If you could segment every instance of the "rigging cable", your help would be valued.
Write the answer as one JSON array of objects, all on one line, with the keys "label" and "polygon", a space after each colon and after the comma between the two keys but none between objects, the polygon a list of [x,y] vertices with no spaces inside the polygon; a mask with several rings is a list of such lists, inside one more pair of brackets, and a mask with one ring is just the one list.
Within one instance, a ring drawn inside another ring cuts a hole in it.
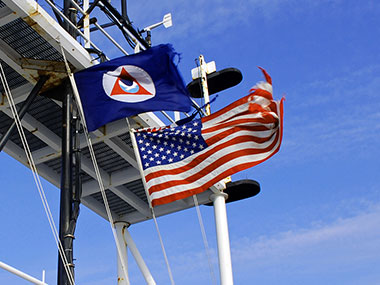
[{"label": "rigging cable", "polygon": [[95,173],[103,200],[108,218],[116,245],[118,256],[121,262],[124,274],[126,278],[127,285],[130,284],[127,271],[125,262],[122,257],[121,247],[117,238],[117,234],[114,225],[114,221],[105,191],[105,189],[98,165],[90,136],[87,127],[78,91],[66,57],[61,43],[58,38],[58,42],[60,46],[62,55],[65,63],[67,73],[69,77],[74,96],[82,123],[83,129],[86,139],[88,145],[91,158],[95,171]]},{"label": "rigging cable", "polygon": [[213,268],[211,256],[209,247],[206,234],[202,217],[197,197],[196,195],[193,195],[194,204],[195,206],[201,231],[204,245],[208,261],[211,278],[214,285],[218,284],[217,283],[215,275]]},{"label": "rigging cable", "polygon": [[17,111],[8,83],[6,79],[3,67],[0,62],[0,68],[1,70],[0,77],[8,102],[20,136],[22,144],[24,148],[28,162],[32,171],[34,180],[36,184],[46,215],[58,249],[60,257],[64,265],[65,270],[71,285],[75,285],[74,279],[71,270],[69,270],[69,265],[61,242],[60,241],[59,237],[49,205],[41,182],[39,178],[38,172],[35,164],[23,129],[22,124]]},{"label": "rigging cable", "polygon": [[[172,273],[171,269],[166,252],[163,242],[162,238],[158,225],[156,217],[154,212],[153,207],[151,209],[153,218],[157,232],[159,237],[161,248],[163,252],[165,261],[167,268],[170,280],[172,285],[176,285],[175,284]],[[144,179],[145,181],[145,178]]]}]

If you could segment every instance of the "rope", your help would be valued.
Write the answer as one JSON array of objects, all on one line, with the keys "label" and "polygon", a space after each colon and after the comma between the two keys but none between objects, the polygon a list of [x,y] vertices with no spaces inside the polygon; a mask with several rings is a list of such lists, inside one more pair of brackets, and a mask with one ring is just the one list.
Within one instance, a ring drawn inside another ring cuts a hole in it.
[{"label": "rope", "polygon": [[64,268],[69,279],[70,284],[74,285],[75,284],[73,276],[71,270],[69,270],[69,266],[63,247],[59,238],[58,232],[56,227],[54,221],[42,184],[39,178],[38,172],[32,156],[22,125],[20,118],[19,118],[17,110],[4,72],[2,64],[0,63],[1,74],[0,75],[1,81],[5,91],[6,96],[10,106],[11,111],[15,121],[21,140],[23,146],[26,154],[27,159],[32,171],[34,180],[36,184],[47,218],[57,246],[59,253],[61,259],[64,265]]},{"label": "rope", "polygon": [[152,212],[152,214],[156,229],[159,237],[161,248],[163,252],[164,257],[168,272],[170,280],[172,285],[176,285],[175,284],[172,273],[171,269],[167,256],[165,248],[163,242],[162,238],[158,225],[155,214],[153,208],[151,208]]},{"label": "rope", "polygon": [[210,271],[210,273],[213,284],[217,284],[216,278],[215,275],[213,268],[211,256],[209,247],[205,230],[203,220],[201,214],[199,205],[198,200],[196,195],[193,195],[194,204],[195,206],[201,230],[203,241],[207,257]]},{"label": "rope", "polygon": [[[106,194],[104,186],[95,154],[93,147],[87,128],[84,127],[84,131],[87,141],[90,152],[91,160],[92,160],[100,190],[103,200],[107,214],[110,224],[113,235],[116,245],[118,255],[121,262],[121,263],[126,280],[127,284],[128,285],[130,284],[127,271],[126,268],[127,268],[125,262],[122,257],[121,248],[120,244],[117,238],[117,235],[116,230],[114,226],[114,222]],[[83,123],[84,118],[81,118]]]},{"label": "rope", "polygon": [[78,91],[72,74],[67,60],[62,46],[60,41],[58,40],[61,50],[62,55],[65,63],[67,74],[68,74],[76,102],[83,127],[91,158],[95,171],[96,176],[105,207],[107,215],[116,245],[118,256],[120,260],[126,280],[127,285],[130,284],[127,271],[125,262],[122,257],[121,248],[120,244],[117,238],[116,230],[114,226],[114,222],[106,194],[103,182],[98,165],[90,136],[87,127]]}]

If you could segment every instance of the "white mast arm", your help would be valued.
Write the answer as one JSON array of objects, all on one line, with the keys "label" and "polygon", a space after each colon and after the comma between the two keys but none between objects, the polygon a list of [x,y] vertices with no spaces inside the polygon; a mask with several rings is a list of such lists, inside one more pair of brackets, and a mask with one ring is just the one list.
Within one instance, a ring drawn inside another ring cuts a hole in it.
[{"label": "white mast arm", "polygon": [[48,284],[35,278],[17,269],[2,262],[0,262],[0,267],[28,281],[38,285],[46,285]]}]

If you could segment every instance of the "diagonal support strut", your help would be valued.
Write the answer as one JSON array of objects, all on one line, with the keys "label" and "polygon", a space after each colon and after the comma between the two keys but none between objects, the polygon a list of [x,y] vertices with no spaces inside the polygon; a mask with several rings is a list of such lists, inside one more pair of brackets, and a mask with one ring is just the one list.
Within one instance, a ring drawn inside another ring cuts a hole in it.
[{"label": "diagonal support strut", "polygon": [[[49,77],[44,75],[42,75],[35,86],[33,88],[27,98],[24,102],[18,114],[18,115],[21,121],[22,119],[28,110],[29,108]],[[14,120],[13,122],[10,126],[5,134],[1,137],[0,144],[0,153],[8,141],[14,130],[16,126],[16,122]]]}]

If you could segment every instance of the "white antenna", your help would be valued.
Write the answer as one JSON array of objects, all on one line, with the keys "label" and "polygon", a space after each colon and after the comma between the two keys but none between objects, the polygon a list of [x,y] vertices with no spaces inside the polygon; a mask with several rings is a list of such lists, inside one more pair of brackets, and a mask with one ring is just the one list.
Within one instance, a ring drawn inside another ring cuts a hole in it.
[{"label": "white antenna", "polygon": [[164,25],[165,28],[168,28],[172,26],[172,18],[171,13],[169,13],[164,16],[162,21],[155,24],[149,26],[143,29],[144,32],[150,31],[155,28],[161,25]]},{"label": "white antenna", "polygon": [[172,26],[172,18],[171,13],[166,14],[163,18],[163,24],[165,28],[168,28]]}]

